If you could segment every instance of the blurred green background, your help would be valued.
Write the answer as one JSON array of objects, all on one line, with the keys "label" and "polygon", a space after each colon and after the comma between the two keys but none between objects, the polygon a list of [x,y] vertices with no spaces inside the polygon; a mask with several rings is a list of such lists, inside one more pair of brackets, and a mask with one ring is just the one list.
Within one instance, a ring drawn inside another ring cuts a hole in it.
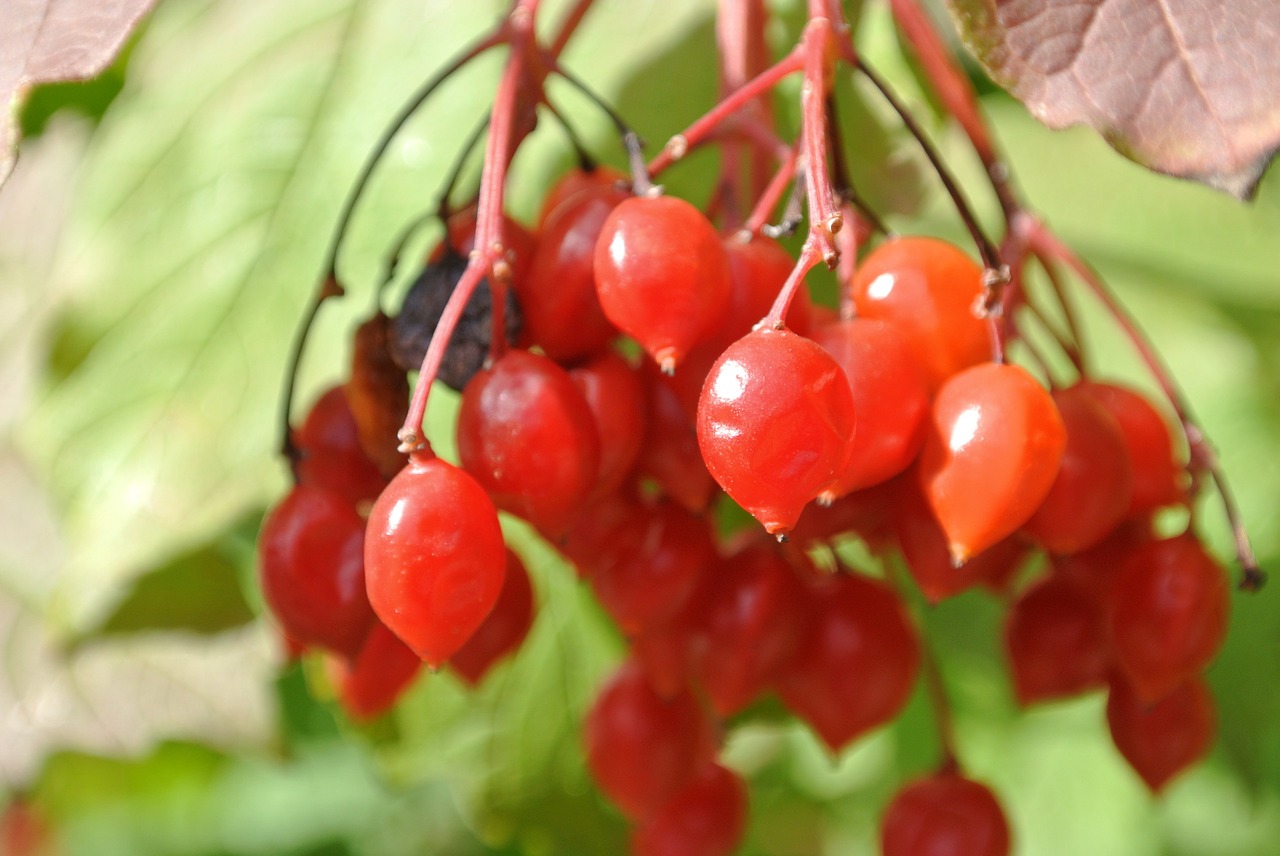
[{"label": "blurred green background", "polygon": [[[274,453],[281,374],[296,322],[319,274],[337,210],[368,149],[403,99],[501,12],[493,0],[162,0],[126,53],[99,82],[37,89],[26,108],[21,163],[0,197],[0,805],[24,793],[56,823],[64,852],[100,856],[300,854],[609,854],[623,852],[624,826],[586,781],[576,735],[593,687],[621,652],[621,642],[567,568],[516,521],[503,524],[532,574],[542,609],[525,648],[472,695],[449,675],[424,677],[389,720],[358,730],[335,711],[316,663],[285,668],[253,585],[253,542],[263,510],[285,487],[285,469]],[[1265,567],[1280,568],[1280,193],[1274,174],[1249,206],[1197,186],[1150,174],[1116,155],[1088,131],[1046,132],[1008,97],[989,89],[983,102],[1029,200],[1109,280],[1164,355],[1220,452]],[[1005,799],[1021,856],[1274,856],[1280,845],[1280,608],[1271,590],[1236,598],[1231,638],[1210,674],[1220,707],[1220,737],[1212,757],[1154,800],[1111,748],[1098,695],[1021,714],[1014,705],[999,652],[1000,605],[985,595],[963,595],[926,616],[955,704],[962,761]],[[872,854],[876,818],[896,783],[937,759],[931,716],[920,694],[899,721],[831,759],[803,727],[760,714],[731,731],[726,757],[753,785],[747,854]],[[303,401],[341,376],[351,323],[369,308],[382,257],[404,224],[429,207],[462,139],[488,107],[500,57],[490,56],[456,76],[396,140],[359,210],[339,266],[351,296],[324,311],[303,371]],[[565,55],[565,64],[611,99],[654,148],[716,100],[712,3],[600,0]],[[963,235],[909,141],[876,101],[846,81],[842,97],[857,182],[900,230]],[[561,132],[548,125],[519,152],[510,189],[512,213],[528,222],[550,182],[572,162]],[[859,44],[926,119],[932,116],[878,4],[866,8]],[[1096,370],[1150,387],[1136,360],[1105,316],[1082,300]],[[567,86],[550,89],[602,159],[622,163],[604,119]],[[926,121],[986,217],[995,213],[969,154],[951,126]],[[701,202],[714,178],[715,156],[700,153],[670,172],[668,189]],[[1199,524],[1219,557],[1231,552],[1219,505],[1207,497]],[[794,41],[803,9],[782,1],[770,35],[778,52]],[[448,455],[452,399],[435,395],[431,434]],[[798,88],[789,80],[777,102],[787,114]],[[566,4],[547,1],[547,22]]]}]

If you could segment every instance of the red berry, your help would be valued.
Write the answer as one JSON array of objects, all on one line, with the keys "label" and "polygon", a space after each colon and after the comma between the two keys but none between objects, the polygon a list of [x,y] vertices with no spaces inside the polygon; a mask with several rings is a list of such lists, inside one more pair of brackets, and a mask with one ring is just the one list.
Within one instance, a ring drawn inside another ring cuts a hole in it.
[{"label": "red berry", "polygon": [[1174,538],[1146,543],[1134,551],[1120,571],[1111,594],[1110,631],[1118,661],[1140,696],[1149,702],[1160,698],[1208,665],[1215,656],[1225,636],[1230,608],[1229,587],[1226,573],[1192,535],[1185,534]]},{"label": "red berry", "polygon": [[1051,553],[1074,553],[1090,548],[1104,539],[1128,515],[1133,491],[1133,471],[1129,453],[1119,426],[1109,413],[1079,386],[1052,394],[1066,429],[1066,444],[1058,473],[1047,495],[1023,529]]},{"label": "red berry", "polygon": [[1097,602],[1066,579],[1051,575],[1022,593],[1009,611],[1005,626],[1005,645],[1018,700],[1024,705],[1076,695],[1105,685],[1112,658],[1106,632],[1105,616]]},{"label": "red berry", "polygon": [[506,553],[495,507],[483,489],[469,473],[435,458],[411,461],[389,484],[370,511],[365,556],[368,597],[380,619],[434,669],[454,655],[479,627],[498,599],[504,576]]},{"label": "red berry", "polygon": [[1107,720],[1113,740],[1118,750],[1153,792],[1159,792],[1178,774],[1204,757],[1212,746],[1216,730],[1216,719],[1213,698],[1202,677],[1192,676],[1157,701],[1147,702],[1123,680],[1113,681],[1107,707]]},{"label": "red berry", "polygon": [[1066,443],[1066,430],[1051,396],[1023,368],[1008,364],[985,364],[962,371],[942,386],[933,405],[932,426],[920,456],[919,475],[928,501],[947,536],[953,562],[961,563],[1015,532],[1034,514],[1055,480]]},{"label": "red berry", "polygon": [[975,313],[984,294],[981,269],[958,248],[946,242],[929,237],[904,237],[884,242],[864,259],[851,284],[858,317],[890,322],[904,336],[926,374],[931,388],[936,389],[947,378],[991,358],[990,341],[986,322]]},{"label": "red berry", "polygon": [[920,652],[916,637],[897,595],[884,583],[856,575],[841,574],[826,580],[811,594],[807,620],[794,656],[777,679],[777,691],[788,708],[811,725],[831,749],[838,750],[866,731],[888,722],[902,709],[911,694],[919,664]]},{"label": "red berry", "polygon": [[594,594],[623,632],[632,635],[673,615],[684,603],[696,585],[699,578],[714,561],[715,546],[708,522],[669,501],[653,505],[636,503],[632,517],[618,528],[595,564],[590,580]]},{"label": "red berry", "polygon": [[[720,350],[750,332],[768,313],[796,264],[795,259],[774,239],[761,235],[743,235],[739,233],[724,239],[723,243],[729,264],[731,288],[728,304],[711,340]],[[795,292],[785,320],[788,328],[803,335],[811,326],[811,301],[807,290],[802,286]]]},{"label": "red berry", "polygon": [[358,653],[375,618],[365,591],[364,521],[345,499],[330,491],[299,484],[265,518],[259,540],[261,582],[265,600],[287,637],[305,645],[316,645],[351,658]]},{"label": "red berry", "polygon": [[581,509],[599,471],[600,441],[595,420],[581,392],[564,370],[547,358],[527,351],[510,350],[491,368],[477,373],[463,393],[457,424],[458,453],[462,464],[488,492],[498,506],[521,516],[550,536],[559,536]]},{"label": "red berry", "polygon": [[727,306],[730,288],[728,263],[717,232],[703,214],[683,199],[666,197],[634,197],[619,204],[606,219],[595,249],[594,267],[597,290],[605,314],[613,324],[636,340],[665,371],[673,370],[693,346],[713,329]]},{"label": "red berry", "polygon": [[647,389],[646,430],[638,464],[639,473],[655,480],[663,492],[691,512],[700,513],[706,509],[716,491],[716,485],[703,459],[692,417],[683,407],[674,389],[678,380],[663,375],[650,364],[643,373]]},{"label": "red berry", "polygon": [[338,675],[339,698],[348,715],[358,721],[372,720],[389,710],[412,683],[420,671],[423,664],[421,658],[380,621],[375,621],[358,656],[342,668]]},{"label": "red berry", "polygon": [[798,645],[808,603],[803,585],[788,563],[768,544],[752,544],[726,560],[704,586],[699,621],[701,642],[694,670],[715,711],[725,718],[743,709],[770,685],[786,665]]},{"label": "red berry", "polygon": [[599,787],[630,819],[639,820],[652,814],[691,782],[703,764],[711,760],[712,747],[708,724],[694,696],[687,690],[666,701],[649,686],[642,670],[633,662],[626,662],[606,681],[585,720],[584,735],[588,768]]},{"label": "red berry", "polygon": [[575,168],[562,175],[550,189],[545,197],[537,220],[539,231],[543,230],[548,220],[561,206],[582,192],[604,187],[611,188],[623,185],[627,182],[627,177],[617,170],[605,165],[597,165],[589,171]]},{"label": "red berry", "polygon": [[881,826],[882,856],[1008,856],[1010,849],[1010,834],[1007,820],[994,794],[984,785],[952,773],[939,773],[910,783],[896,794],[885,813]]},{"label": "red berry", "polygon": [[1079,387],[1105,408],[1117,421],[1129,455],[1133,477],[1132,497],[1127,516],[1133,516],[1152,511],[1160,507],[1186,501],[1186,472],[1174,455],[1172,439],[1167,421],[1142,394],[1120,385],[1097,382],[1083,382]]},{"label": "red berry", "polygon": [[593,416],[600,442],[600,460],[598,474],[590,497],[600,498],[619,489],[633,470],[645,440],[646,428],[646,394],[641,375],[616,353],[607,352],[588,363],[569,371],[570,378],[581,392]]},{"label": "red berry", "polygon": [[593,263],[596,242],[606,218],[617,205],[630,197],[626,192],[607,185],[597,185],[580,191],[555,210],[544,224],[530,262],[528,275],[518,283],[517,292],[529,341],[541,347],[550,358],[562,363],[589,357],[604,350],[617,334],[617,328],[606,318],[597,295]]},{"label": "red berry", "polygon": [[359,431],[343,387],[331,387],[316,401],[294,439],[301,455],[297,468],[298,481],[302,484],[320,487],[337,494],[353,505],[375,499],[386,484],[386,479],[365,453],[360,440]]},{"label": "red berry", "polygon": [[534,614],[533,592],[527,571],[517,555],[507,549],[505,571],[501,591],[493,608],[469,639],[449,660],[449,665],[468,685],[477,686],[497,662],[518,650],[532,625]]},{"label": "red berry", "polygon": [[709,373],[699,406],[697,429],[699,445],[708,470],[728,494],[762,523],[770,534],[783,534],[793,527],[806,504],[833,484],[848,462],[854,428],[854,407],[849,385],[834,359],[816,343],[784,329],[762,328],[743,337],[726,350]]},{"label": "red berry", "polygon": [[906,341],[892,325],[874,320],[856,318],[824,326],[815,331],[814,340],[832,355],[848,379],[858,412],[858,429],[852,440],[851,457],[845,469],[829,492],[832,498],[882,482],[906,469],[916,457],[924,440],[931,396],[923,371]]},{"label": "red berry", "polygon": [[736,773],[718,764],[705,765],[698,775],[638,827],[631,840],[632,856],[727,856],[734,852],[742,837],[745,825],[748,799],[746,785]]}]

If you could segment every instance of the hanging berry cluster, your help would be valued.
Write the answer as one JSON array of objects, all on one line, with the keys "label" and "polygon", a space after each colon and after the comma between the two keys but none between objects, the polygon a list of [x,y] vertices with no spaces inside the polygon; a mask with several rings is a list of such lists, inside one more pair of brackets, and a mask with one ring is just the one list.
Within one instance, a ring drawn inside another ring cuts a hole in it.
[{"label": "hanging berry cluster", "polygon": [[[940,157],[885,82],[858,55],[838,3],[813,0],[800,44],[767,67],[760,0],[721,0],[722,100],[645,165],[637,138],[605,103],[629,154],[630,176],[596,165],[571,132],[582,164],[551,188],[532,232],[503,214],[507,167],[541,112],[564,123],[543,87],[554,74],[595,98],[557,59],[591,2],[578,2],[552,42],[535,39],[536,0],[517,0],[506,20],[417,95],[383,140],[343,212],[324,281],[298,340],[324,300],[338,295],[337,246],[376,158],[409,115],[453,70],[492,47],[509,51],[491,113],[479,192],[454,206],[455,170],[435,212],[445,236],[391,318],[379,310],[356,331],[350,378],[322,396],[284,442],[296,485],[263,524],[260,577],[268,606],[292,643],[331,654],[343,706],[357,719],[385,712],[425,664],[473,683],[520,645],[534,618],[534,597],[522,561],[504,545],[499,510],[523,518],[567,558],[629,643],[629,657],[600,688],[582,726],[587,765],[602,792],[633,825],[633,852],[714,856],[734,851],[748,817],[748,784],[718,759],[728,719],[771,692],[834,751],[896,718],[921,678],[935,703],[943,754],[934,773],[903,786],[884,813],[881,836],[885,856],[999,856],[1010,851],[1009,825],[994,793],[966,775],[956,750],[943,683],[910,605],[918,592],[930,604],[980,586],[1007,602],[1004,643],[1016,698],[1029,705],[1097,690],[1108,691],[1107,721],[1117,749],[1154,792],[1206,753],[1214,737],[1214,704],[1201,675],[1223,642],[1230,606],[1227,572],[1200,544],[1192,519],[1180,534],[1158,534],[1154,516],[1215,484],[1235,528],[1245,589],[1262,581],[1216,461],[1158,360],[1096,275],[1021,204],[963,77],[913,0],[892,2],[906,41],[987,168],[1007,227],[999,245],[987,238]],[[867,78],[919,142],[973,239],[979,260],[947,241],[893,234],[851,185],[836,127],[833,78],[845,69]],[[1066,274],[1105,302],[1150,366],[1177,421],[1137,390],[1095,375],[1078,332]],[[695,146],[721,146],[722,180],[707,213],[652,182]],[[435,456],[420,427],[434,381],[461,391],[456,466]],[[781,140],[764,103],[770,88],[790,74],[803,75],[799,140]],[[811,300],[804,278],[819,262],[837,270],[839,306]],[[1075,369],[1065,383],[1021,330],[1038,324]],[[879,574],[849,564],[833,546],[853,536],[882,560]],[[1040,306],[1022,284],[1034,264],[1051,284],[1056,307]],[[775,239],[807,220],[808,231],[796,259]],[[760,525],[725,526],[722,510],[736,503]]]}]

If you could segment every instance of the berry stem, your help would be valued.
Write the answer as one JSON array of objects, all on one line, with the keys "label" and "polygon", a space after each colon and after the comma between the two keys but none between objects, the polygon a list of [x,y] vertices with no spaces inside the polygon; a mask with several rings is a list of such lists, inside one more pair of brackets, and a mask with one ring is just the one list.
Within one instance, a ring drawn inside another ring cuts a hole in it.
[{"label": "berry stem", "polygon": [[573,7],[565,14],[555,38],[547,50],[550,59],[557,60],[567,46],[570,40],[594,2],[594,0],[577,0]]},{"label": "berry stem", "polygon": [[1177,416],[1189,449],[1188,470],[1194,478],[1200,473],[1208,473],[1221,499],[1233,536],[1237,557],[1242,569],[1238,586],[1242,591],[1256,592],[1265,583],[1265,574],[1260,568],[1232,490],[1221,468],[1216,452],[1196,420],[1167,368],[1127,311],[1121,306],[1097,273],[1042,223],[1029,215],[1022,214],[1015,220],[1014,229],[1023,235],[1034,252],[1050,260],[1061,262],[1073,270],[1080,279],[1103,304],[1127,337],[1154,378]]},{"label": "berry stem", "polygon": [[801,92],[802,125],[801,148],[805,158],[803,172],[808,203],[809,236],[805,244],[817,250],[828,267],[834,268],[840,255],[833,236],[844,226],[828,172],[829,160],[829,135],[827,117],[827,98],[830,88],[834,58],[834,28],[820,0],[810,2],[810,19],[805,28],[800,47],[804,57],[804,80]]},{"label": "berry stem", "polygon": [[[432,454],[422,426],[430,390],[463,310],[486,273],[489,277],[494,318],[501,323],[510,273],[510,264],[504,242],[503,202],[507,170],[524,127],[517,127],[516,119],[521,95],[530,95],[522,86],[536,89],[541,97],[541,80],[536,69],[529,68],[528,59],[537,57],[534,40],[534,24],[538,0],[518,0],[501,29],[511,48],[496,90],[478,196],[475,245],[463,274],[446,304],[423,359],[404,424],[399,433],[401,451],[429,458]],[[505,342],[505,330],[495,338]],[[533,104],[525,102],[524,107],[532,110]]]},{"label": "berry stem", "polygon": [[913,593],[914,587],[904,570],[897,565],[889,564],[888,575],[904,604],[912,604],[911,612],[920,641],[921,657],[921,674],[934,716],[942,756],[939,766],[939,772],[955,772],[959,767],[957,755],[953,713],[937,659],[936,651],[928,632],[928,624],[916,598]]},{"label": "berry stem", "polygon": [[825,257],[825,251],[819,248],[811,233],[801,249],[796,265],[782,287],[769,312],[757,326],[764,326],[780,329],[785,326],[785,318],[792,300],[798,288],[802,287],[805,275]]},{"label": "berry stem", "polygon": [[790,147],[770,181],[759,196],[754,208],[742,228],[754,234],[762,232],[768,222],[770,216],[776,208],[784,193],[792,184],[796,174],[798,156],[798,148]]}]

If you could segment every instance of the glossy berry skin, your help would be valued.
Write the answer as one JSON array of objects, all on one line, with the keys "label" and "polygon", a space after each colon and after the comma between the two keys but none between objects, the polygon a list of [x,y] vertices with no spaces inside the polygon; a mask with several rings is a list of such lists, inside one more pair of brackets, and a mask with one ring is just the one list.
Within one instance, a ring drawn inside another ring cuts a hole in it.
[{"label": "glossy berry skin", "polygon": [[645,386],[639,372],[617,353],[609,351],[569,371],[570,378],[580,391],[592,414],[600,442],[600,461],[596,481],[591,493],[592,498],[603,497],[619,489],[633,470],[645,440],[647,404]]},{"label": "glossy berry skin", "polygon": [[703,765],[711,760],[713,750],[709,727],[695,697],[687,690],[670,699],[660,698],[649,685],[641,668],[628,660],[605,683],[587,715],[583,729],[588,769],[599,787],[626,816],[636,821],[652,814],[691,782]]},{"label": "glossy berry skin", "polygon": [[560,536],[580,510],[597,477],[600,455],[600,440],[594,417],[581,392],[564,370],[547,358],[527,351],[513,350],[472,379],[463,394],[457,424],[458,453],[463,466],[483,486],[499,507],[519,515],[552,537]]},{"label": "glossy berry skin", "polygon": [[352,719],[363,722],[375,719],[390,710],[420,672],[423,664],[421,658],[380,621],[375,621],[358,656],[340,669],[338,677],[339,699],[343,708]]},{"label": "glossy berry skin", "polygon": [[374,500],[386,484],[386,479],[366,454],[361,444],[359,430],[343,386],[336,386],[329,389],[315,402],[294,439],[301,455],[295,471],[301,484],[322,488],[337,494],[353,505]]},{"label": "glossy berry skin", "polygon": [[1104,613],[1095,600],[1066,579],[1051,575],[1025,591],[1015,601],[1006,618],[1004,638],[1017,699],[1024,705],[1072,696],[1105,686],[1112,661]]},{"label": "glossy berry skin", "polygon": [[1133,471],[1130,454],[1119,426],[1110,413],[1078,386],[1052,394],[1066,429],[1066,444],[1057,476],[1041,504],[1024,527],[1024,531],[1035,539],[1050,553],[1063,554],[1077,553],[1101,542],[1129,513],[1133,491]]},{"label": "glossy berry skin", "polygon": [[617,329],[605,316],[597,294],[593,266],[596,243],[608,214],[629,196],[625,191],[601,184],[581,190],[554,211],[545,223],[530,261],[528,275],[517,284],[517,293],[522,309],[526,333],[532,343],[541,347],[550,358],[562,363],[588,358],[603,351],[617,334]]},{"label": "glossy berry skin", "polygon": [[594,268],[597,293],[606,317],[621,330],[634,338],[664,371],[673,371],[689,350],[715,327],[726,307],[730,290],[728,263],[718,233],[702,213],[685,200],[666,197],[632,197],[614,208],[605,222],[595,249]]},{"label": "glossy berry skin", "polygon": [[356,657],[375,618],[365,591],[364,522],[345,498],[335,493],[306,485],[298,485],[266,516],[259,538],[260,579],[265,600],[287,637],[303,645],[318,646],[347,657]]},{"label": "glossy berry skin", "polygon": [[1078,387],[1106,409],[1117,422],[1129,455],[1133,477],[1131,502],[1126,517],[1139,515],[1186,500],[1186,473],[1174,454],[1169,424],[1144,395],[1132,389],[1116,384],[1097,382],[1083,382]]},{"label": "glossy berry skin", "polygon": [[1156,701],[1208,665],[1216,655],[1225,637],[1230,609],[1229,583],[1225,572],[1191,534],[1184,534],[1173,538],[1146,543],[1132,553],[1120,571],[1111,595],[1110,631],[1118,662],[1140,697],[1147,701]]},{"label": "glossy berry skin", "polygon": [[494,607],[467,641],[449,660],[449,667],[470,686],[477,686],[495,664],[519,649],[532,625],[534,614],[533,592],[528,573],[522,561],[508,549],[502,588]]},{"label": "glossy berry skin", "polygon": [[[720,350],[750,332],[768,313],[796,264],[795,259],[775,240],[766,236],[737,234],[724,238],[723,243],[729,265],[731,286],[729,302],[711,340]],[[792,299],[785,321],[789,329],[805,336],[810,329],[812,305],[808,291],[801,286]]]},{"label": "glossy berry skin", "polygon": [[694,779],[678,792],[665,804],[639,825],[631,839],[631,853],[635,856],[730,856],[739,844],[745,828],[748,798],[746,785],[736,773],[718,764],[711,763],[705,766]]},{"label": "glossy berry skin", "polygon": [[930,391],[923,371],[905,339],[891,324],[874,320],[855,318],[823,326],[814,332],[814,340],[832,355],[848,379],[858,412],[858,429],[853,439],[849,462],[835,484],[828,492],[832,499],[884,481],[906,469],[914,460],[924,441],[930,404]]},{"label": "glossy berry skin", "polygon": [[1200,676],[1194,676],[1177,686],[1169,693],[1155,702],[1145,702],[1123,679],[1113,682],[1107,705],[1107,720],[1114,743],[1121,754],[1154,793],[1159,793],[1175,776],[1207,755],[1217,734],[1215,706],[1208,686]]},{"label": "glossy berry skin", "polygon": [[881,856],[1007,856],[1010,852],[1010,831],[1005,815],[993,793],[984,785],[952,773],[940,773],[909,783],[895,795],[881,821]]},{"label": "glossy berry skin", "polygon": [[918,470],[921,485],[938,522],[946,534],[953,561],[960,564],[1015,532],[1031,517],[1049,491],[1058,472],[1066,442],[1066,429],[1050,394],[1023,369],[1015,365],[987,363],[961,372],[942,385],[934,402],[930,430],[922,450]]},{"label": "glossy berry skin", "polygon": [[709,472],[729,495],[762,523],[769,534],[784,534],[793,527],[806,504],[832,485],[847,465],[855,423],[854,404],[848,382],[836,361],[816,343],[784,329],[762,328],[731,344],[710,371],[700,400],[697,424],[698,443]]},{"label": "glossy berry skin", "polygon": [[925,372],[931,389],[936,389],[946,379],[967,368],[989,360],[991,352],[986,322],[975,314],[984,294],[981,268],[953,244],[929,237],[903,237],[883,242],[865,258],[850,285],[858,317],[889,322],[903,335]]},{"label": "glossy berry skin", "polygon": [[368,597],[380,620],[434,669],[443,664],[471,637],[497,602],[505,574],[506,552],[495,507],[484,490],[470,474],[439,459],[412,459],[386,488],[369,514],[365,556]]},{"label": "glossy berry skin", "polygon": [[810,725],[833,751],[837,751],[859,736],[895,717],[909,698],[919,666],[919,643],[896,593],[884,583],[857,575],[841,574],[824,581],[810,595],[807,620],[794,655],[777,679],[776,687],[784,704]]}]

